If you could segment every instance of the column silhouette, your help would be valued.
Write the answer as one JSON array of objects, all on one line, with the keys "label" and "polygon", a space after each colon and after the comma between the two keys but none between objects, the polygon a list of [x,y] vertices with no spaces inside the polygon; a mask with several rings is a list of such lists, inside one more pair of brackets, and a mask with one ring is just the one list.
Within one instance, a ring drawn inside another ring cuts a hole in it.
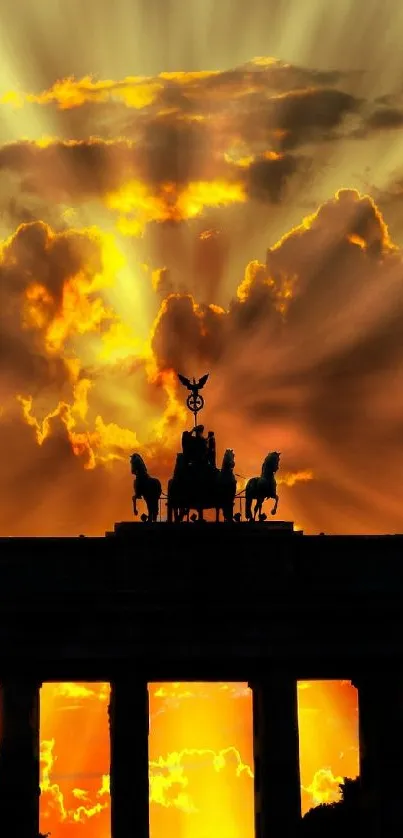
[{"label": "column silhouette", "polygon": [[8,838],[38,838],[39,830],[40,775],[40,733],[39,729],[40,683],[22,678],[2,681],[0,688],[0,834]]},{"label": "column silhouette", "polygon": [[149,776],[148,763],[149,707],[147,682],[130,677],[122,677],[111,682],[111,693],[109,709],[110,741],[110,782],[111,804],[111,838],[149,838]]},{"label": "column silhouette", "polygon": [[297,681],[281,674],[277,676],[249,683],[253,693],[254,784],[255,794],[255,838],[293,838],[301,817],[301,807],[297,689]]},{"label": "column silhouette", "polygon": [[403,834],[403,810],[402,799],[403,777],[403,678],[399,675],[374,673],[369,676],[361,676],[352,681],[358,692],[360,769],[361,811],[365,833],[373,838],[384,838],[390,836]]}]

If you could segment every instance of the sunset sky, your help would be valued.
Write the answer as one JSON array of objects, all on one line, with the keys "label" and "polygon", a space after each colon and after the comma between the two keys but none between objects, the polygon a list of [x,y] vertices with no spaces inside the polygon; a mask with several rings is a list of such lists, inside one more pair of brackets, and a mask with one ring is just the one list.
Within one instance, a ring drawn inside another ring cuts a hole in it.
[{"label": "sunset sky", "polygon": [[[137,450],[165,488],[187,418],[175,370],[192,377],[210,372],[203,420],[216,434],[219,462],[226,447],[234,448],[240,481],[259,472],[268,450],[281,450],[279,518],[293,520],[307,532],[398,532],[402,530],[403,332],[403,165],[401,151],[403,123],[403,5],[397,0],[247,0],[68,0],[1,0],[0,21],[0,535],[98,535],[132,514],[128,455]],[[178,685],[152,685],[151,779],[153,837],[207,838],[219,824],[222,838],[250,837],[252,830],[250,696],[240,685]],[[87,837],[108,838],[106,686],[48,685],[42,689],[43,784],[42,817],[61,838]],[[356,697],[351,684],[300,685],[301,756],[304,808],[335,792],[338,775],[357,773]]]},{"label": "sunset sky", "polygon": [[[150,706],[150,821],[152,838],[253,838],[253,774],[251,693],[246,684],[239,683],[149,684]],[[42,769],[41,828],[60,838],[110,838],[109,751],[107,708],[109,693],[108,684],[47,684],[42,689],[41,713],[41,765]],[[319,682],[299,682],[300,761],[303,812],[317,804],[338,799],[340,782],[344,776],[355,777],[358,773],[358,733],[357,692],[350,682]]]}]

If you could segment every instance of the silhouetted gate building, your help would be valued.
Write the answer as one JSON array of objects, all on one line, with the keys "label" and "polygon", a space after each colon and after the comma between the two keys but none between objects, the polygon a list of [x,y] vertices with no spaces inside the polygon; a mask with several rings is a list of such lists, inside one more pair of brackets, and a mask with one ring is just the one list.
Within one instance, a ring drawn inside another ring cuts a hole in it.
[{"label": "silhouetted gate building", "polygon": [[147,838],[149,831],[148,737],[149,733],[148,682],[206,680],[248,681],[253,691],[256,835],[260,838],[280,838],[296,834],[301,814],[297,702],[296,686],[299,679],[353,679],[359,695],[360,763],[363,811],[370,811],[373,836],[385,838],[403,828],[401,799],[403,728],[402,652],[403,602],[403,536],[365,537],[304,536],[285,524],[119,525],[105,539],[1,539],[0,544],[0,679],[1,683],[0,834],[6,838],[37,838],[39,827],[39,693],[43,681],[102,681],[111,683],[109,714],[111,747],[110,772],[112,838]]}]

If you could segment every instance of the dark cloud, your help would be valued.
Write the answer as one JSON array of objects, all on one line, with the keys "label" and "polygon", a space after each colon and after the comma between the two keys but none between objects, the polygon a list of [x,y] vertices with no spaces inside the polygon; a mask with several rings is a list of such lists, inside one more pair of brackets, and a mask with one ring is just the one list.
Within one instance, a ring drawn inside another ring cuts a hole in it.
[{"label": "dark cloud", "polygon": [[371,101],[366,102],[362,109],[361,118],[351,132],[350,137],[358,139],[363,139],[389,131],[398,130],[402,128],[403,124],[403,96],[395,93],[393,94],[386,94]]},{"label": "dark cloud", "polygon": [[[341,190],[335,198],[325,203],[310,219],[268,250],[266,263],[251,263],[238,295],[225,314],[215,315],[195,306],[189,297],[176,297],[165,302],[159,317],[153,348],[164,367],[181,368],[190,357],[198,370],[208,364],[225,385],[216,405],[218,416],[231,392],[236,392],[237,411],[250,423],[275,425],[277,435],[283,422],[304,440],[313,468],[334,470],[333,487],[329,485],[322,499],[323,518],[333,519],[329,502],[343,504],[343,491],[355,510],[356,527],[375,529],[382,517],[391,527],[398,528],[397,505],[387,475],[388,470],[397,473],[396,440],[403,426],[403,398],[400,394],[403,381],[403,266],[400,252],[392,246],[384,221],[372,200],[351,190]],[[315,517],[302,498],[315,496],[314,483],[304,497],[302,487],[297,492],[302,515],[309,520]],[[375,497],[382,494],[382,510],[377,518]],[[346,526],[354,530],[353,518]]]},{"label": "dark cloud", "polygon": [[[344,81],[343,75],[335,73],[321,73],[277,62],[254,62],[227,72],[191,74],[181,73],[144,81],[146,89],[154,92],[140,108],[142,81],[126,79],[120,82],[100,82],[98,87],[88,80],[64,80],[42,98],[48,108],[58,105],[61,139],[44,145],[29,141],[11,142],[0,147],[0,171],[13,173],[18,176],[20,189],[52,202],[69,204],[103,197],[119,189],[131,180],[141,181],[158,196],[162,185],[173,184],[178,192],[190,181],[235,180],[249,184],[251,196],[277,201],[285,181],[292,177],[300,162],[290,155],[279,161],[264,161],[263,154],[273,151],[290,151],[312,141],[319,143],[328,139],[334,130],[341,128],[346,114],[360,112],[361,102],[352,95],[333,86]],[[236,165],[237,157],[249,158],[253,164],[251,171]],[[85,131],[80,128],[81,117]]]},{"label": "dark cloud", "polygon": [[403,242],[402,236],[403,222],[403,182],[401,174],[400,166],[395,175],[381,188],[373,188],[371,191],[375,199],[378,206],[388,219],[392,238],[402,246]]},{"label": "dark cloud", "polygon": [[[86,292],[86,283],[102,270],[102,259],[99,239],[85,232],[73,231],[54,233],[44,222],[34,222],[20,225],[14,235],[2,245],[0,260],[0,328],[1,334],[0,357],[1,385],[4,391],[37,393],[44,388],[59,392],[71,379],[68,365],[63,356],[65,339],[50,352],[46,342],[48,329],[56,318],[64,319],[63,296],[66,283],[77,275],[81,276],[83,297]],[[66,341],[79,313],[75,315],[69,311],[65,335]],[[80,301],[76,292],[75,300],[77,306]]]},{"label": "dark cloud", "polygon": [[51,142],[48,146],[43,147],[32,141],[15,142],[0,147],[0,170],[17,173],[21,177],[20,186],[21,190],[62,203],[87,200],[117,189],[129,180],[137,175],[136,159],[131,142],[126,140],[110,142],[91,139],[86,141]]},{"label": "dark cloud", "polygon": [[286,185],[289,179],[298,170],[298,159],[290,155],[282,155],[278,157],[267,158],[262,156],[253,161],[248,169],[247,176],[247,186],[250,197],[255,199],[277,203],[281,200]]},{"label": "dark cloud", "polygon": [[[79,203],[94,199],[107,200],[107,196],[125,189],[133,181],[144,186],[161,207],[165,206],[166,218],[176,223],[187,210],[178,208],[177,203],[190,182],[236,184],[243,185],[247,196],[263,201],[277,203],[287,183],[294,173],[303,167],[306,161],[288,154],[269,157],[271,152],[250,158],[250,164],[240,166],[218,153],[212,156],[208,129],[205,125],[180,123],[176,125],[170,120],[163,119],[149,125],[144,140],[137,149],[127,140],[112,144],[97,140],[75,143],[56,142],[43,149],[32,142],[13,143],[0,149],[0,168],[20,175],[19,189],[24,193],[64,205]],[[142,211],[142,197],[133,203],[134,211]],[[148,223],[152,221],[154,212],[150,209],[147,216]]]},{"label": "dark cloud", "polygon": [[[345,116],[350,113],[357,113],[361,106],[362,102],[350,94],[330,88],[308,88],[300,90],[293,90],[280,96],[269,98],[263,101],[257,101],[255,111],[249,114],[249,119],[246,124],[248,115],[245,113],[245,131],[253,143],[253,132],[258,137],[262,138],[278,134],[278,147],[285,149],[294,149],[306,143],[314,141],[318,143],[327,139],[330,133],[336,128],[340,127]],[[254,122],[249,121],[251,116]]]},{"label": "dark cloud", "polygon": [[153,286],[156,293],[157,293],[161,300],[163,300],[170,295],[175,293],[175,290],[170,271],[166,268],[162,268],[155,271],[152,278]]},{"label": "dark cloud", "polygon": [[173,182],[180,187],[189,181],[196,180],[208,180],[214,178],[216,167],[211,159],[210,138],[211,133],[206,123],[181,121],[180,115],[171,117],[160,117],[148,123],[144,130],[139,148],[138,170],[140,177],[153,185],[169,182]]},{"label": "dark cloud", "polygon": [[225,339],[225,313],[211,305],[196,304],[190,295],[175,294],[168,297],[163,303],[154,327],[152,346],[161,369],[171,369],[175,370],[186,368],[192,364],[198,364],[203,361],[213,362],[218,360],[222,352]]},{"label": "dark cloud", "polygon": [[25,291],[32,285],[37,283],[43,286],[50,297],[51,317],[60,305],[63,290],[66,280],[77,275],[81,270],[89,276],[99,273],[102,269],[102,260],[99,238],[84,232],[71,230],[56,234],[41,221],[21,225],[10,239],[3,247],[1,257],[1,281],[7,298]]},{"label": "dark cloud", "polygon": [[366,128],[370,130],[383,130],[401,128],[403,125],[403,112],[401,109],[390,107],[391,108],[386,107],[380,108],[373,111],[364,124],[363,131]]},{"label": "dark cloud", "polygon": [[[34,429],[23,422],[21,414],[14,411],[0,418],[0,490],[2,498],[0,513],[0,531],[2,535],[25,536],[39,535],[67,536],[83,534],[101,534],[123,515],[127,517],[130,512],[130,479],[127,475],[126,462],[123,468],[116,464],[113,474],[101,465],[95,470],[84,469],[85,456],[77,456],[73,451],[65,425],[57,417],[50,422],[50,435],[41,445],[37,445]],[[108,497],[109,512],[102,522],[100,512],[105,497]]]},{"label": "dark cloud", "polygon": [[355,130],[355,134],[358,138],[367,137],[371,132],[386,131],[392,131],[403,127],[403,111],[398,108],[377,108],[366,118],[361,126]]},{"label": "dark cloud", "polygon": [[194,282],[195,293],[198,301],[206,303],[218,303],[221,284],[227,263],[230,246],[229,236],[222,231],[215,229],[201,230],[197,238],[193,252],[193,260],[192,271]]},{"label": "dark cloud", "polygon": [[241,298],[232,300],[227,311],[213,304],[197,303],[189,293],[177,293],[169,295],[162,303],[154,328],[152,347],[161,369],[183,369],[193,365],[197,368],[206,364],[235,363],[240,343],[256,331],[257,326],[264,324],[266,335],[271,331],[281,328],[280,300],[281,282],[277,285],[268,277],[265,265],[255,262],[248,267],[244,283],[240,286]]},{"label": "dark cloud", "polygon": [[207,78],[204,85],[205,89],[210,90],[218,89],[224,96],[229,92],[238,92],[241,83],[255,91],[259,89],[272,92],[283,93],[292,90],[297,90],[312,86],[320,87],[325,86],[329,87],[345,80],[346,75],[338,71],[320,71],[304,67],[287,64],[275,59],[256,59],[236,69],[225,71]]}]

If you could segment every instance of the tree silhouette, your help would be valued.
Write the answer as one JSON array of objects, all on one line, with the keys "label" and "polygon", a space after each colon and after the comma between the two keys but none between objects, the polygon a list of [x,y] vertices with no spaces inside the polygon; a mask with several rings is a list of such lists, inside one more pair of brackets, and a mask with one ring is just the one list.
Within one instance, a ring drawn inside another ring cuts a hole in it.
[{"label": "tree silhouette", "polygon": [[338,802],[327,804],[322,804],[308,811],[301,821],[299,835],[303,838],[336,838],[340,838],[347,831],[359,834],[359,820],[360,808],[359,804],[360,794],[360,781],[358,777],[354,779],[345,778],[340,785],[341,798]]}]

